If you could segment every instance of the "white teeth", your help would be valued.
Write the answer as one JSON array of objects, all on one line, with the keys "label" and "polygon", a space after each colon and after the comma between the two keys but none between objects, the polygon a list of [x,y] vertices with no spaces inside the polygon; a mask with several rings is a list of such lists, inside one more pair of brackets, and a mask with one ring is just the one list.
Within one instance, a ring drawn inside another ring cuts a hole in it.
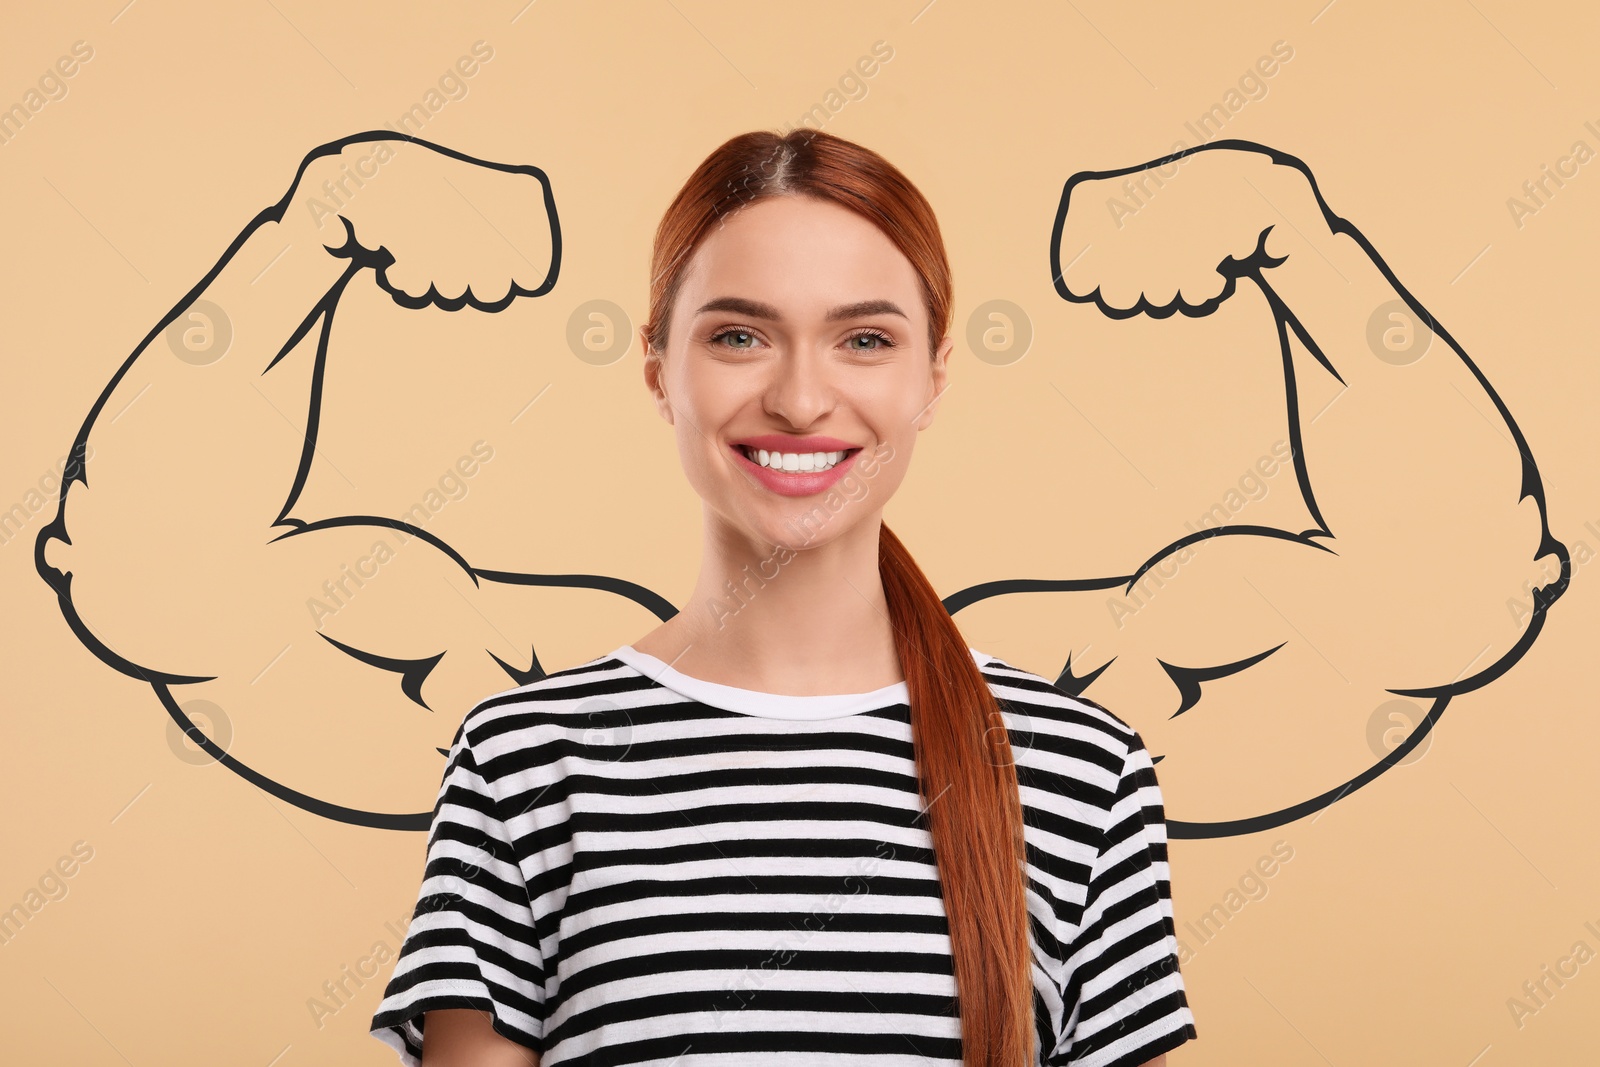
[{"label": "white teeth", "polygon": [[760,465],[775,469],[808,472],[831,469],[846,455],[845,451],[802,453],[777,453],[762,449],[757,450],[745,449],[746,453]]}]

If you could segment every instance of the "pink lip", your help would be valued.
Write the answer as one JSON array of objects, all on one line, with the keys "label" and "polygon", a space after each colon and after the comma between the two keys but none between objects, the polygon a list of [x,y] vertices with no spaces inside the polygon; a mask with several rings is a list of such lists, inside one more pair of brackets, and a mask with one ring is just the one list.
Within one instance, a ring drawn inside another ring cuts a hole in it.
[{"label": "pink lip", "polygon": [[[738,463],[766,488],[781,495],[793,497],[809,496],[826,490],[842,478],[853,466],[861,447],[830,437],[808,437],[798,438],[781,435],[763,435],[730,443],[730,448]],[[744,455],[738,445],[783,452],[807,452],[852,451],[833,467],[824,471],[783,471],[761,466]]]},{"label": "pink lip", "polygon": [[843,451],[861,447],[854,443],[827,436],[816,435],[799,437],[781,434],[766,434],[734,440],[732,444],[748,446],[755,449],[792,453]]}]

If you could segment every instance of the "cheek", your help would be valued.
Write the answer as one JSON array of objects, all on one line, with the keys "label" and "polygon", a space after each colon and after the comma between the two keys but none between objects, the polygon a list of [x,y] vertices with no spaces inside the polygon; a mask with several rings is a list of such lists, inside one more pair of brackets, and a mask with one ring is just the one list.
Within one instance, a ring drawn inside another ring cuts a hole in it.
[{"label": "cheek", "polygon": [[708,361],[696,361],[689,356],[673,383],[676,406],[685,413],[708,434],[714,433],[712,427],[720,427],[751,402],[759,391],[759,383],[741,368],[719,365]]},{"label": "cheek", "polygon": [[908,474],[913,442],[902,435],[893,439],[888,443],[893,447],[881,446],[872,462],[859,467],[858,476],[866,488],[867,494],[882,501],[895,494]]},{"label": "cheek", "polygon": [[727,469],[716,452],[715,435],[700,422],[698,416],[688,412],[679,411],[677,441],[681,465],[691,484],[701,491],[706,490],[714,479],[721,477]]},{"label": "cheek", "polygon": [[716,396],[690,390],[680,393],[675,400],[676,409],[674,431],[680,463],[685,477],[697,494],[703,497],[717,497],[727,493],[730,480],[743,477],[730,456],[723,453],[721,441],[730,426],[738,409],[725,406]]},{"label": "cheek", "polygon": [[905,441],[907,448],[919,433],[916,422],[933,396],[928,378],[906,375],[897,377],[895,381],[882,383],[868,396],[864,396],[862,410],[883,440],[893,442],[898,450]]}]

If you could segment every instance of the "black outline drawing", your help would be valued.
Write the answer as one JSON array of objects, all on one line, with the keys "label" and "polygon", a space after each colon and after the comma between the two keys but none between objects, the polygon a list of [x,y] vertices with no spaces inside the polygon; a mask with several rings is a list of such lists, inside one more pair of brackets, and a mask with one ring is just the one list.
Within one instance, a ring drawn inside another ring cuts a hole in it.
[{"label": "black outline drawing", "polygon": [[[513,166],[477,159],[430,142],[384,130],[359,133],[320,146],[305,156],[285,197],[258,214],[206,274],[141,340],[97,398],[74,440],[60,490],[56,516],[39,532],[35,547],[36,571],[55,590],[63,615],[83,645],[116,670],[149,683],[170,716],[197,745],[222,764],[268,794],[326,818],[383,829],[427,830],[432,812],[389,814],[343,807],[298,792],[237,761],[205,735],[182,711],[170,687],[213,679],[143,670],[102,643],[77,614],[71,598],[71,572],[61,575],[45,562],[46,544],[53,539],[71,543],[65,524],[66,497],[73,482],[88,483],[83,456],[90,428],[138,355],[193,303],[259,225],[282,220],[301,177],[316,158],[338,154],[345,146],[369,141],[405,140],[465,163],[535,177],[542,187],[552,230],[552,259],[545,282],[532,291],[513,286],[503,299],[484,303],[467,288],[459,298],[446,298],[433,288],[417,299],[391,285],[385,273],[395,258],[384,248],[371,252],[359,246],[352,225],[342,217],[348,241],[331,254],[351,261],[341,278],[307,315],[262,373],[286,356],[321,319],[312,380],[306,440],[290,491],[274,524],[292,527],[272,541],[340,525],[387,526],[423,539],[449,557],[474,582],[593,588],[628,598],[666,621],[678,612],[665,598],[633,582],[592,574],[532,574],[474,569],[451,545],[410,523],[380,516],[349,515],[308,522],[288,517],[308,479],[317,435],[323,373],[334,310],[346,284],[361,271],[372,267],[379,285],[402,307],[501,311],[517,298],[543,296],[555,286],[563,250],[554,199],[545,172],[533,166]],[[1298,533],[1260,525],[1225,526],[1197,531],[1157,551],[1130,576],[1085,579],[1017,579],[989,581],[960,590],[943,600],[952,615],[978,601],[1004,594],[1039,591],[1129,590],[1155,562],[1201,539],[1225,535],[1283,538],[1331,553],[1310,535],[1332,536],[1317,509],[1300,436],[1289,330],[1336,379],[1339,375],[1290,311],[1262,279],[1262,271],[1278,262],[1264,252],[1269,227],[1261,233],[1254,253],[1243,260],[1225,258],[1216,269],[1227,279],[1222,294],[1197,306],[1186,304],[1179,293],[1169,304],[1114,308],[1101,301],[1099,290],[1085,297],[1073,296],[1062,281],[1059,245],[1073,189],[1084,181],[1122,176],[1172,163],[1194,152],[1227,148],[1261,153],[1303,172],[1330,227],[1356,240],[1411,309],[1471,369],[1509,427],[1522,458],[1522,498],[1532,495],[1540,508],[1543,537],[1535,558],[1553,553],[1562,561],[1559,580],[1534,592],[1534,607],[1526,633],[1506,655],[1476,674],[1452,684],[1388,692],[1433,699],[1432,706],[1406,741],[1344,785],[1278,811],[1224,822],[1167,821],[1171,838],[1221,837],[1271,828],[1316,812],[1372,780],[1405,758],[1435,725],[1453,695],[1482,687],[1502,674],[1528,649],[1541,629],[1547,608],[1567,589],[1571,568],[1567,547],[1549,533],[1542,484],[1523,435],[1489,382],[1449,335],[1402,286],[1363,235],[1327,207],[1308,168],[1299,159],[1252,142],[1232,139],[1194,146],[1137,166],[1075,174],[1066,182],[1053,225],[1049,254],[1053,282],[1063,299],[1092,303],[1111,318],[1208,315],[1233,293],[1238,278],[1252,279],[1266,295],[1276,320],[1285,378],[1291,444],[1297,483],[1317,526]],[[444,654],[406,661],[376,655],[318,634],[353,659],[398,675],[403,694],[422,707],[422,682]],[[1179,715],[1198,702],[1201,683],[1241,671],[1277,651],[1278,645],[1231,663],[1187,668],[1160,662],[1183,696]],[[1055,684],[1079,697],[1104,668],[1075,677],[1070,655]],[[494,659],[518,686],[545,676],[532,648],[528,669]]]},{"label": "black outline drawing", "polygon": [[[331,255],[352,260],[342,277],[304,319],[261,373],[265,374],[299,344],[320,318],[322,322],[314,363],[305,445],[288,495],[273,524],[292,527],[271,542],[331,527],[359,525],[391,527],[431,544],[456,563],[476,587],[482,579],[506,584],[594,588],[627,597],[665,620],[677,611],[663,598],[643,586],[613,577],[585,574],[535,574],[475,569],[449,544],[416,525],[384,516],[348,515],[308,522],[288,517],[308,480],[318,431],[325,360],[335,307],[347,283],[363,270],[373,268],[378,285],[398,303],[413,310],[432,305],[451,312],[468,306],[490,313],[504,310],[515,298],[544,296],[557,283],[563,247],[554,197],[545,171],[530,165],[509,165],[478,159],[422,139],[374,129],[320,145],[303,159],[284,197],[255,216],[214,265],[133,349],[98,397],[75,438],[61,486],[56,517],[41,530],[35,544],[35,566],[41,577],[55,590],[64,616],[79,640],[101,660],[125,674],[149,683],[170,716],[193,742],[219,762],[269,794],[312,813],[347,823],[385,829],[428,830],[433,812],[383,813],[344,807],[299,792],[238,761],[204,734],[181,709],[169,687],[214,679],[146,670],[124,658],[99,640],[79,616],[71,600],[71,572],[61,575],[45,561],[46,546],[51,539],[72,543],[65,526],[66,495],[74,482],[88,483],[83,456],[90,428],[116,387],[141,352],[193,303],[259,226],[284,219],[303,173],[318,157],[337,156],[345,146],[363,142],[404,140],[462,162],[537,179],[542,188],[552,232],[551,263],[544,282],[533,291],[512,284],[503,300],[482,302],[467,288],[459,298],[446,298],[432,286],[417,299],[392,285],[385,274],[395,257],[384,248],[372,253],[358,245],[352,225],[340,215],[348,240]],[[404,695],[426,708],[419,692],[424,678],[445,653],[419,660],[400,660],[361,651],[319,633],[329,644],[361,662],[399,674]],[[518,686],[546,675],[533,649],[527,670],[512,667],[490,653]]]},{"label": "black outline drawing", "polygon": [[[1184,301],[1180,290],[1168,304],[1152,305],[1141,296],[1131,308],[1110,307],[1097,289],[1084,297],[1071,293],[1063,280],[1060,246],[1072,193],[1082,182],[1111,179],[1167,166],[1197,152],[1223,149],[1262,153],[1274,163],[1295,167],[1306,179],[1329,229],[1353,238],[1411,310],[1469,368],[1508,426],[1521,459],[1520,500],[1532,496],[1539,507],[1542,537],[1533,559],[1552,553],[1561,561],[1560,576],[1549,585],[1532,589],[1534,603],[1526,631],[1510,650],[1482,670],[1453,683],[1412,689],[1387,689],[1392,694],[1430,699],[1433,703],[1405,741],[1351,780],[1297,804],[1256,816],[1216,822],[1167,821],[1169,836],[1179,840],[1255,833],[1310,815],[1368,783],[1404,759],[1430,732],[1454,695],[1478,689],[1502,675],[1527,651],[1541,630],[1547,610],[1567,589],[1572,574],[1568,548],[1551,534],[1542,483],[1528,445],[1506,405],[1467,354],[1398,279],[1359,229],[1330,210],[1308,166],[1297,157],[1245,139],[1223,139],[1186,148],[1142,164],[1105,171],[1084,171],[1073,175],[1065,184],[1051,232],[1048,258],[1053,284],[1063,300],[1093,304],[1109,318],[1124,319],[1143,314],[1160,320],[1178,312],[1193,318],[1211,314],[1234,293],[1239,277],[1251,279],[1265,295],[1275,319],[1285,379],[1288,427],[1297,484],[1316,526],[1298,533],[1267,526],[1239,524],[1202,529],[1164,546],[1126,577],[1053,580],[1019,579],[985,582],[959,591],[944,601],[952,614],[975,602],[998,595],[1034,591],[1130,590],[1156,562],[1201,539],[1220,536],[1253,536],[1288,539],[1326,552],[1334,550],[1309,538],[1314,535],[1333,537],[1316,505],[1301,435],[1289,330],[1334,378],[1345,383],[1318,345],[1263,278],[1263,270],[1282,262],[1264,252],[1270,225],[1259,234],[1254,252],[1243,260],[1226,257],[1215,268],[1226,279],[1220,295],[1195,305]],[[1160,662],[1184,696],[1177,716],[1197,702],[1200,683],[1241,671],[1276,651],[1279,645],[1233,663],[1200,668],[1180,668]],[[1078,696],[1109,663],[1086,677],[1073,677],[1070,656],[1055,684]]]}]

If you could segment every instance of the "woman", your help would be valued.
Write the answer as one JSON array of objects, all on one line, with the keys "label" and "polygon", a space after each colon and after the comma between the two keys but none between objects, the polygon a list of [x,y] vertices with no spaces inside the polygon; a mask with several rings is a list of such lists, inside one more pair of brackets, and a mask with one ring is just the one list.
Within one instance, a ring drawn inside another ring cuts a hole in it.
[{"label": "woman", "polygon": [[1159,787],[1139,735],[1110,712],[966,645],[935,591],[881,517],[946,384],[952,282],[938,227],[927,200],[883,157],[835,136],[804,130],[735,136],[704,160],[670,206],[656,234],[644,375],[704,508],[704,557],[690,606],[630,646],[482,701],[466,715],[448,758],[416,913],[372,1030],[410,1065],[840,1062],[1155,1065],[1196,1032],[1176,958]]}]

